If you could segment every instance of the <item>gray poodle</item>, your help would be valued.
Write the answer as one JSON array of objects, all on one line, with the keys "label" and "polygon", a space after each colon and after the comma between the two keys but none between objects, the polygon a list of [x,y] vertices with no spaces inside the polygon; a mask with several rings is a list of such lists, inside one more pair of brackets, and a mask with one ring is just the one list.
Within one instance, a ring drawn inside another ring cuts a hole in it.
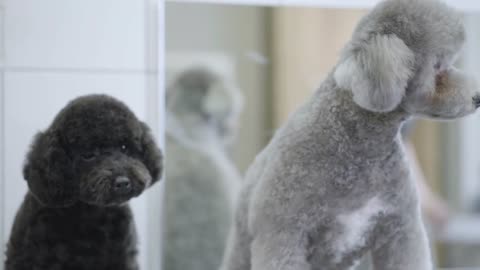
[{"label": "gray poodle", "polygon": [[415,183],[411,179],[399,133],[402,123],[412,115],[451,119],[473,113],[480,104],[480,97],[474,82],[452,66],[465,38],[461,15],[441,2],[433,0],[388,0],[381,3],[362,19],[342,54],[338,64],[309,101],[296,111],[257,157],[247,172],[246,180],[235,215],[235,220],[223,264],[223,270],[329,270],[352,269],[363,255],[370,252],[376,270],[430,270],[432,266],[428,244],[421,218]]},{"label": "gray poodle", "polygon": [[136,259],[137,251],[135,229],[131,211],[127,203],[130,198],[137,196],[159,179],[162,169],[162,156],[146,124],[138,120],[125,104],[111,97],[103,95],[90,95],[75,99],[59,112],[50,127],[36,135],[26,159],[23,174],[28,183],[29,190],[15,219],[7,250],[6,270],[23,270],[36,269],[47,270],[138,270]]},{"label": "gray poodle", "polygon": [[238,90],[219,75],[207,69],[199,67],[186,70],[180,73],[169,86],[167,100],[167,125],[166,150],[168,157],[166,161],[165,207],[166,211],[164,259],[164,270],[215,270],[220,266],[232,218],[234,198],[237,192],[241,177],[226,151],[235,134],[237,118],[241,107],[241,97]]}]

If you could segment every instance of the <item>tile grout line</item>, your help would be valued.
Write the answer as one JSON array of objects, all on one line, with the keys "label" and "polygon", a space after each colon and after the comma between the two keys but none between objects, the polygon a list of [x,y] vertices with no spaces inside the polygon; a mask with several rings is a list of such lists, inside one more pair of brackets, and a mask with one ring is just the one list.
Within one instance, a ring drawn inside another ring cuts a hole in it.
[{"label": "tile grout line", "polygon": [[46,73],[94,73],[117,74],[136,74],[155,75],[157,72],[157,70],[144,69],[126,68],[104,68],[100,67],[96,68],[87,68],[65,67],[49,67],[27,66],[10,66],[0,64],[0,72],[14,72],[37,73],[41,72]]}]

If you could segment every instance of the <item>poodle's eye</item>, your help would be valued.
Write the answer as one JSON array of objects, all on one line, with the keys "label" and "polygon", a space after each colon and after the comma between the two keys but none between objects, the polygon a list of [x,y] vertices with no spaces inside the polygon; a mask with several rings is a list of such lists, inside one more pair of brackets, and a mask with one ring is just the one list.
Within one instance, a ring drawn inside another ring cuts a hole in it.
[{"label": "poodle's eye", "polygon": [[89,153],[85,153],[81,155],[82,159],[85,161],[93,161],[96,157],[95,153],[91,152],[87,152]]},{"label": "poodle's eye", "polygon": [[120,149],[121,149],[122,152],[126,152],[128,149],[129,148],[125,145],[121,145]]}]

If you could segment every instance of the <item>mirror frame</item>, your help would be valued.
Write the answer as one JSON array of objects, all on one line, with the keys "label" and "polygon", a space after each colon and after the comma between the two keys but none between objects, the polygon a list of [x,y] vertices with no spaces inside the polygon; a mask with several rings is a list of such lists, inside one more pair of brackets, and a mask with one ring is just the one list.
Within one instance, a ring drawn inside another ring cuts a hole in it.
[{"label": "mirror frame", "polygon": [[[187,3],[212,4],[239,5],[264,6],[281,6],[304,7],[333,8],[371,8],[382,0],[166,0],[166,2]],[[464,0],[442,0],[446,3],[462,11],[467,12],[480,11],[480,1]]]}]

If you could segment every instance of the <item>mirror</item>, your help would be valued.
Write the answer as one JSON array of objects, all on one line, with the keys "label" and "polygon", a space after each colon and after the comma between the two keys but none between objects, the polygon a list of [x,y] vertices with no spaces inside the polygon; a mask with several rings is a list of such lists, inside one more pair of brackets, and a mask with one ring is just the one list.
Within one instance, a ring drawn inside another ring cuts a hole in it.
[{"label": "mirror", "polygon": [[[368,10],[279,7],[262,7],[185,3],[166,3],[167,128],[166,211],[164,262],[165,269],[215,269],[220,265],[232,211],[231,203],[237,194],[249,165],[295,109],[304,103],[336,64],[341,50],[350,38],[355,25]],[[421,206],[435,263],[440,268],[450,269],[464,267],[479,268],[480,236],[477,229],[480,224],[479,205],[480,198],[479,175],[480,159],[476,153],[478,142],[480,116],[476,114],[465,119],[449,122],[415,119],[409,122],[403,129],[406,151],[421,197]],[[470,13],[463,16],[467,34],[467,43],[456,66],[474,73],[478,71],[479,13]],[[367,260],[356,269],[369,269]]]},{"label": "mirror", "polygon": [[268,141],[272,134],[269,96],[271,63],[268,37],[270,33],[268,28],[269,12],[266,8],[167,3],[166,10],[167,129],[166,142],[167,155],[166,168],[165,205],[164,269],[218,269],[231,223],[231,216],[235,199],[242,181],[242,175],[254,157]]}]

